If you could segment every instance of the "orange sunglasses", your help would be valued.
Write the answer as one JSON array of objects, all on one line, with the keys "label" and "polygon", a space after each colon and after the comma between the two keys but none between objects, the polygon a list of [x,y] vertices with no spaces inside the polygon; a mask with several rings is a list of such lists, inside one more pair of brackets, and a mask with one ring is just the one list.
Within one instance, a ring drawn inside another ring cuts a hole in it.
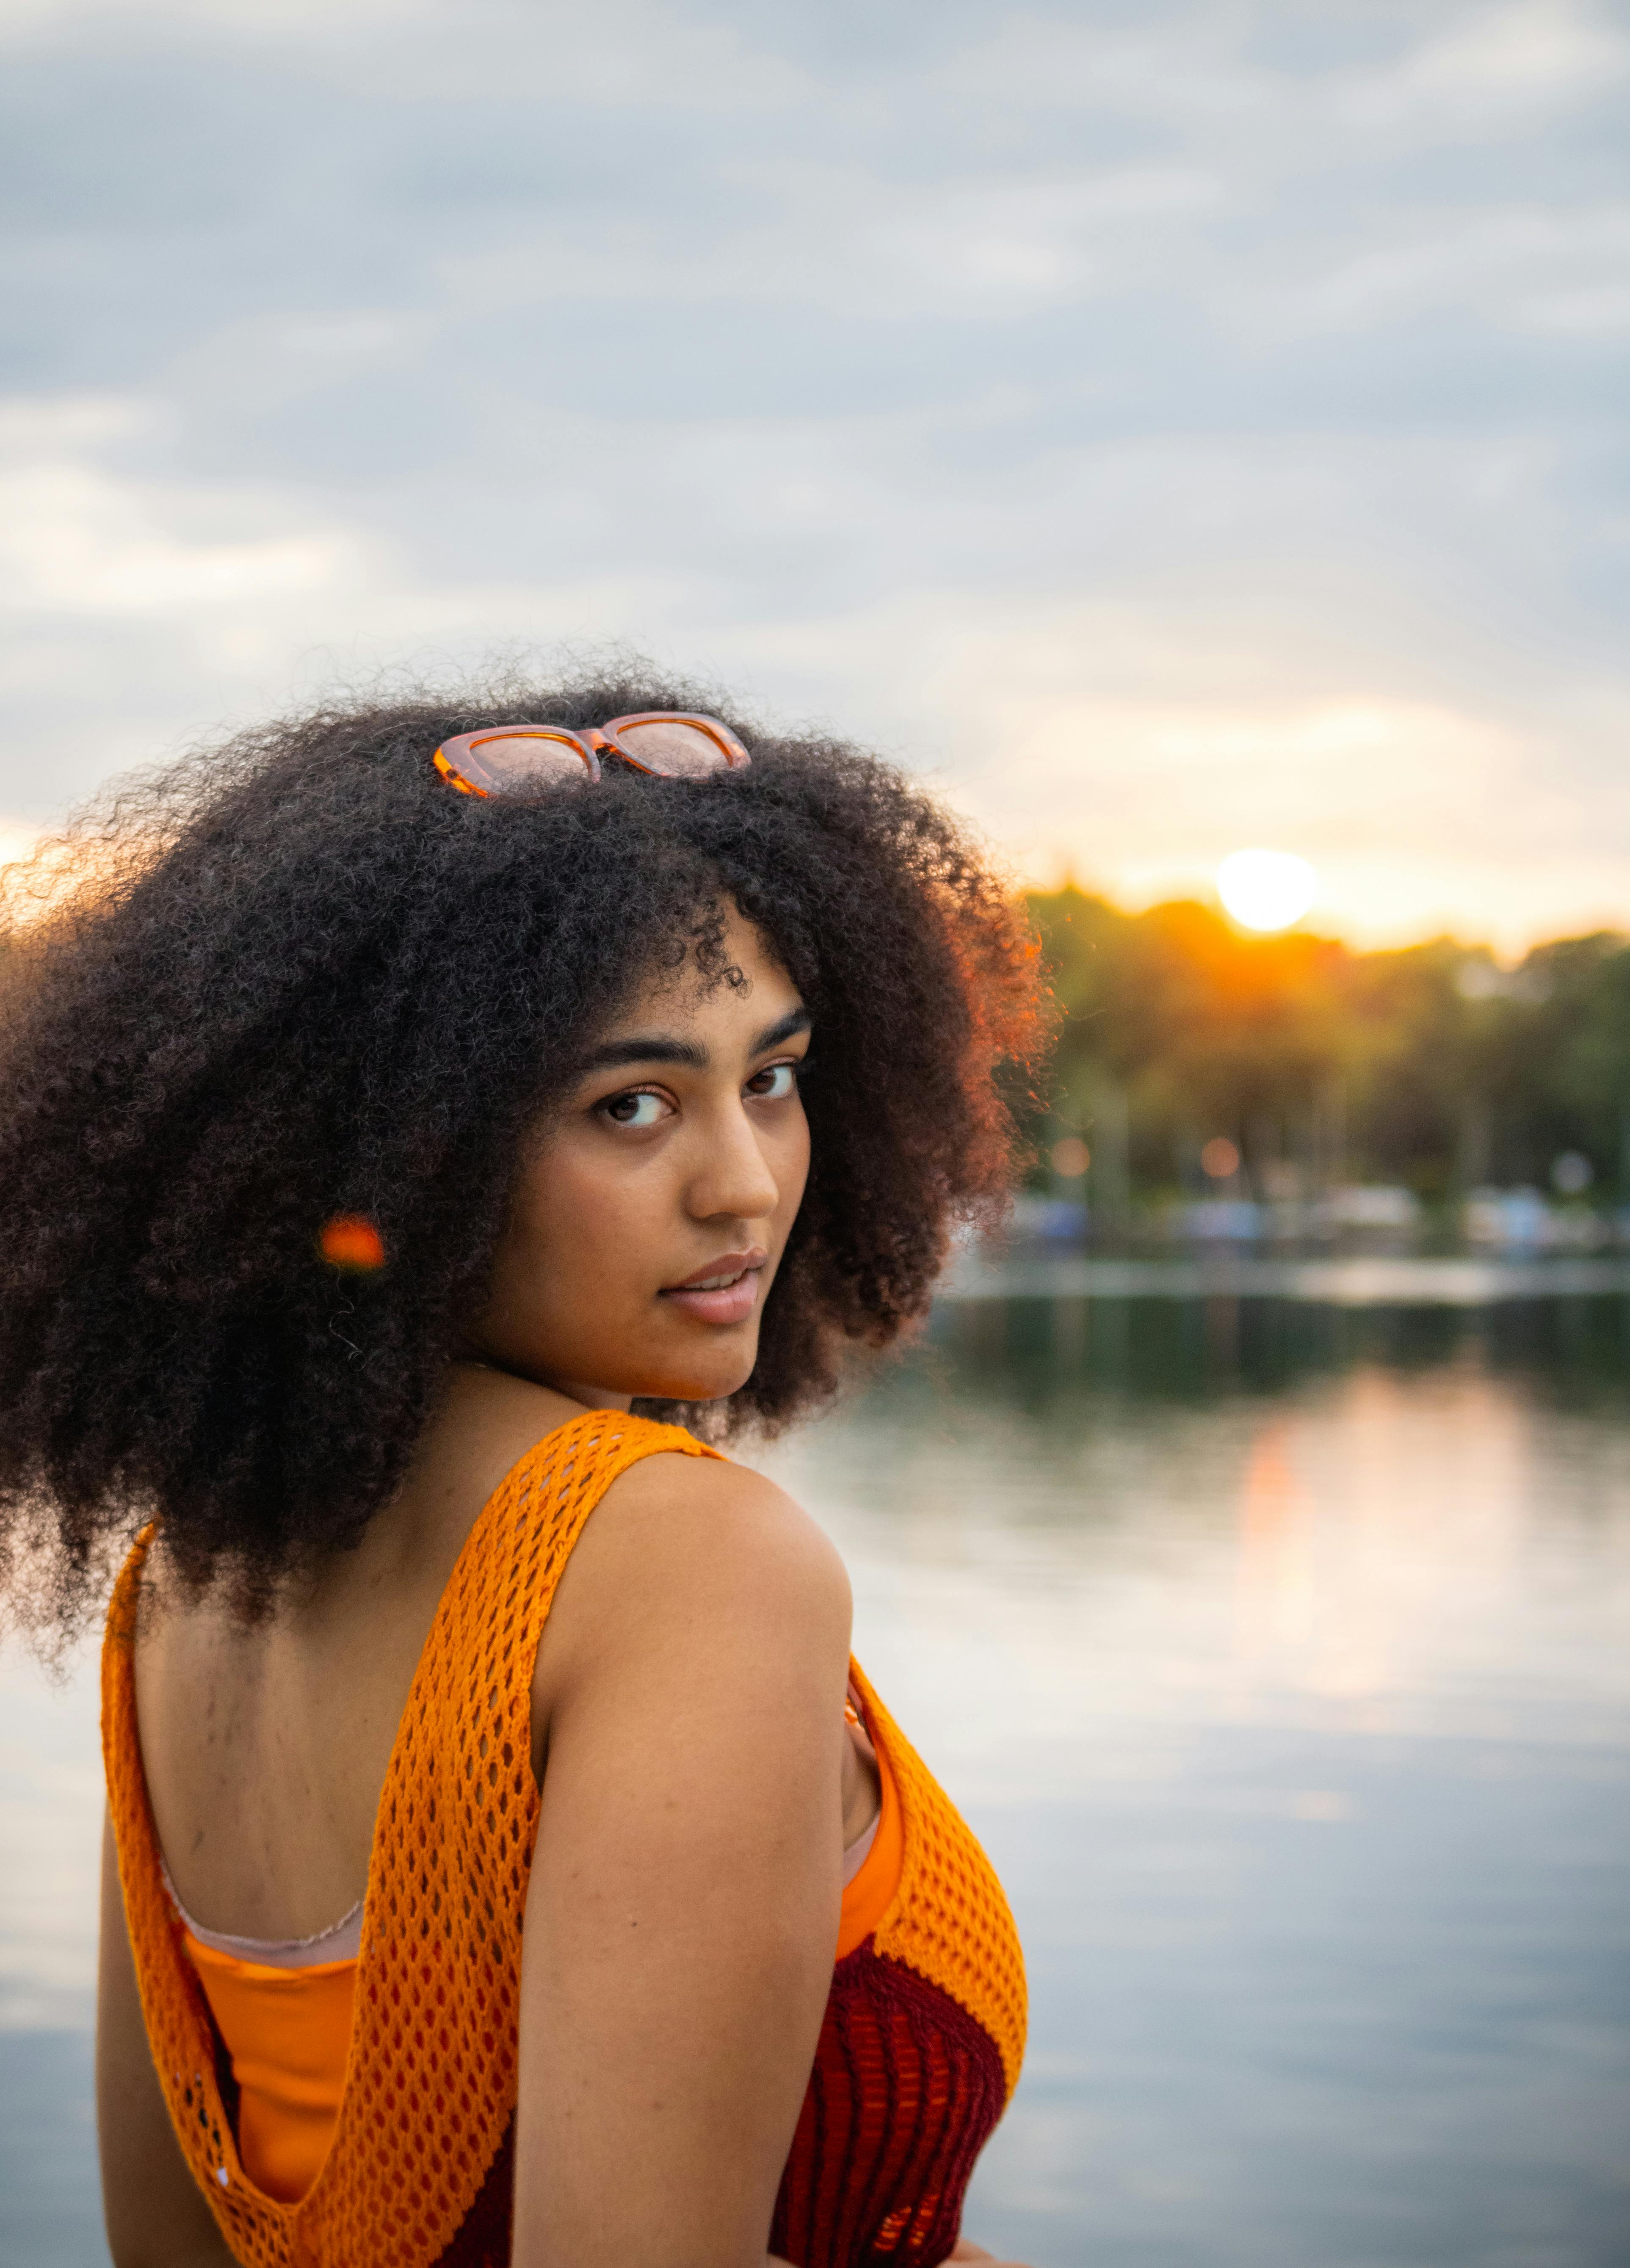
[{"label": "orange sunglasses", "polygon": [[435,769],[459,792],[483,797],[507,794],[570,779],[601,779],[602,751],[638,771],[660,777],[698,777],[719,770],[748,767],[751,758],[738,739],[719,720],[687,712],[638,712],[616,718],[607,725],[577,729],[528,724],[487,727],[451,739],[434,752]]}]

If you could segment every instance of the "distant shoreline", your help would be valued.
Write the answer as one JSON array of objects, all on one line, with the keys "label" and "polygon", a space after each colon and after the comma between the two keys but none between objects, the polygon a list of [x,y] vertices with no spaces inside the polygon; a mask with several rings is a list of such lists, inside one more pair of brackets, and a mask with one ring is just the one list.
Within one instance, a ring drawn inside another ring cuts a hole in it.
[{"label": "distant shoreline", "polygon": [[1339,1307],[1419,1306],[1470,1308],[1557,1296],[1630,1294],[1630,1257],[1492,1258],[1465,1256],[1430,1257],[1392,1255],[1258,1258],[1227,1252],[1168,1259],[1025,1254],[992,1260],[965,1252],[950,1267],[936,1295],[948,1302],[1015,1298],[1146,1299],[1270,1298]]}]

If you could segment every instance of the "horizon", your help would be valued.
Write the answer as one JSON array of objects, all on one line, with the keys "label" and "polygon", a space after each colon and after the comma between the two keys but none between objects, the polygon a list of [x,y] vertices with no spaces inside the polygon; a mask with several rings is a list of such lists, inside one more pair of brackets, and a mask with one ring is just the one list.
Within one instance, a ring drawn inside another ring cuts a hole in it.
[{"label": "horizon", "polygon": [[1025,894],[1054,898],[1072,891],[1110,906],[1116,914],[1131,918],[1180,907],[1196,906],[1213,917],[1243,945],[1267,945],[1298,937],[1339,945],[1354,955],[1405,951],[1436,945],[1452,946],[1470,957],[1486,955],[1502,974],[1515,970],[1531,954],[1550,946],[1598,936],[1612,936],[1630,945],[1630,923],[1589,923],[1534,938],[1515,954],[1504,954],[1489,939],[1444,929],[1375,942],[1363,942],[1319,917],[1317,907],[1297,920],[1272,929],[1254,929],[1231,917],[1213,883],[1198,882],[1192,890],[1177,889],[1133,903],[1077,873],[1066,872],[1055,880],[1022,882]]},{"label": "horizon", "polygon": [[[1053,898],[1072,892],[1108,905],[1117,915],[1132,918],[1178,907],[1196,906],[1213,917],[1243,945],[1268,945],[1294,937],[1336,944],[1355,955],[1404,951],[1435,945],[1452,946],[1470,957],[1485,955],[1501,974],[1517,969],[1530,954],[1554,945],[1608,934],[1630,945],[1630,916],[1622,922],[1589,922],[1536,936],[1513,950],[1503,950],[1492,939],[1443,927],[1416,934],[1367,939],[1354,935],[1322,916],[1317,902],[1298,920],[1258,929],[1232,917],[1212,876],[1196,875],[1191,884],[1133,900],[1115,892],[1109,885],[1066,866],[1050,876],[1014,874],[1021,893]],[[0,816],[0,876],[12,865],[26,865],[35,850],[55,839],[51,826],[32,828]]]}]

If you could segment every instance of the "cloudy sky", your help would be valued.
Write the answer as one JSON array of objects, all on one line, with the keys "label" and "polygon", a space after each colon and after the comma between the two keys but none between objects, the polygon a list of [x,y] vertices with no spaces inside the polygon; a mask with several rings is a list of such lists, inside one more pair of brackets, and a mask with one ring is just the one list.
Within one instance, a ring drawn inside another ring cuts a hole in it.
[{"label": "cloudy sky", "polygon": [[1505,946],[1605,919],[1630,924],[1630,7],[1583,0],[1098,0],[1021,8],[974,0],[6,0],[0,19],[0,166],[4,176],[0,816],[14,836],[51,819],[110,773],[336,683],[615,638],[728,684],[770,717],[829,723],[931,772],[1038,879],[1072,870],[1135,902],[1204,883],[1221,855],[1253,844],[1304,852],[1322,878],[1315,921],[1368,942],[1452,927]]}]

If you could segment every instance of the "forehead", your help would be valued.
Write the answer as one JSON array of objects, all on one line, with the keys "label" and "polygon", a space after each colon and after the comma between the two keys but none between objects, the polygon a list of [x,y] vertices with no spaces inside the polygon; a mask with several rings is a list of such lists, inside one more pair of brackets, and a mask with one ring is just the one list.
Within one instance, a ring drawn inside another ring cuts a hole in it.
[{"label": "forehead", "polygon": [[726,968],[739,973],[739,982],[699,969],[692,954],[675,968],[652,970],[604,1029],[601,1037],[613,1040],[632,1032],[681,1032],[705,1026],[726,1029],[739,1023],[756,1030],[800,1005],[800,993],[777,955],[773,945],[740,915],[733,912],[726,925],[721,946]]}]

